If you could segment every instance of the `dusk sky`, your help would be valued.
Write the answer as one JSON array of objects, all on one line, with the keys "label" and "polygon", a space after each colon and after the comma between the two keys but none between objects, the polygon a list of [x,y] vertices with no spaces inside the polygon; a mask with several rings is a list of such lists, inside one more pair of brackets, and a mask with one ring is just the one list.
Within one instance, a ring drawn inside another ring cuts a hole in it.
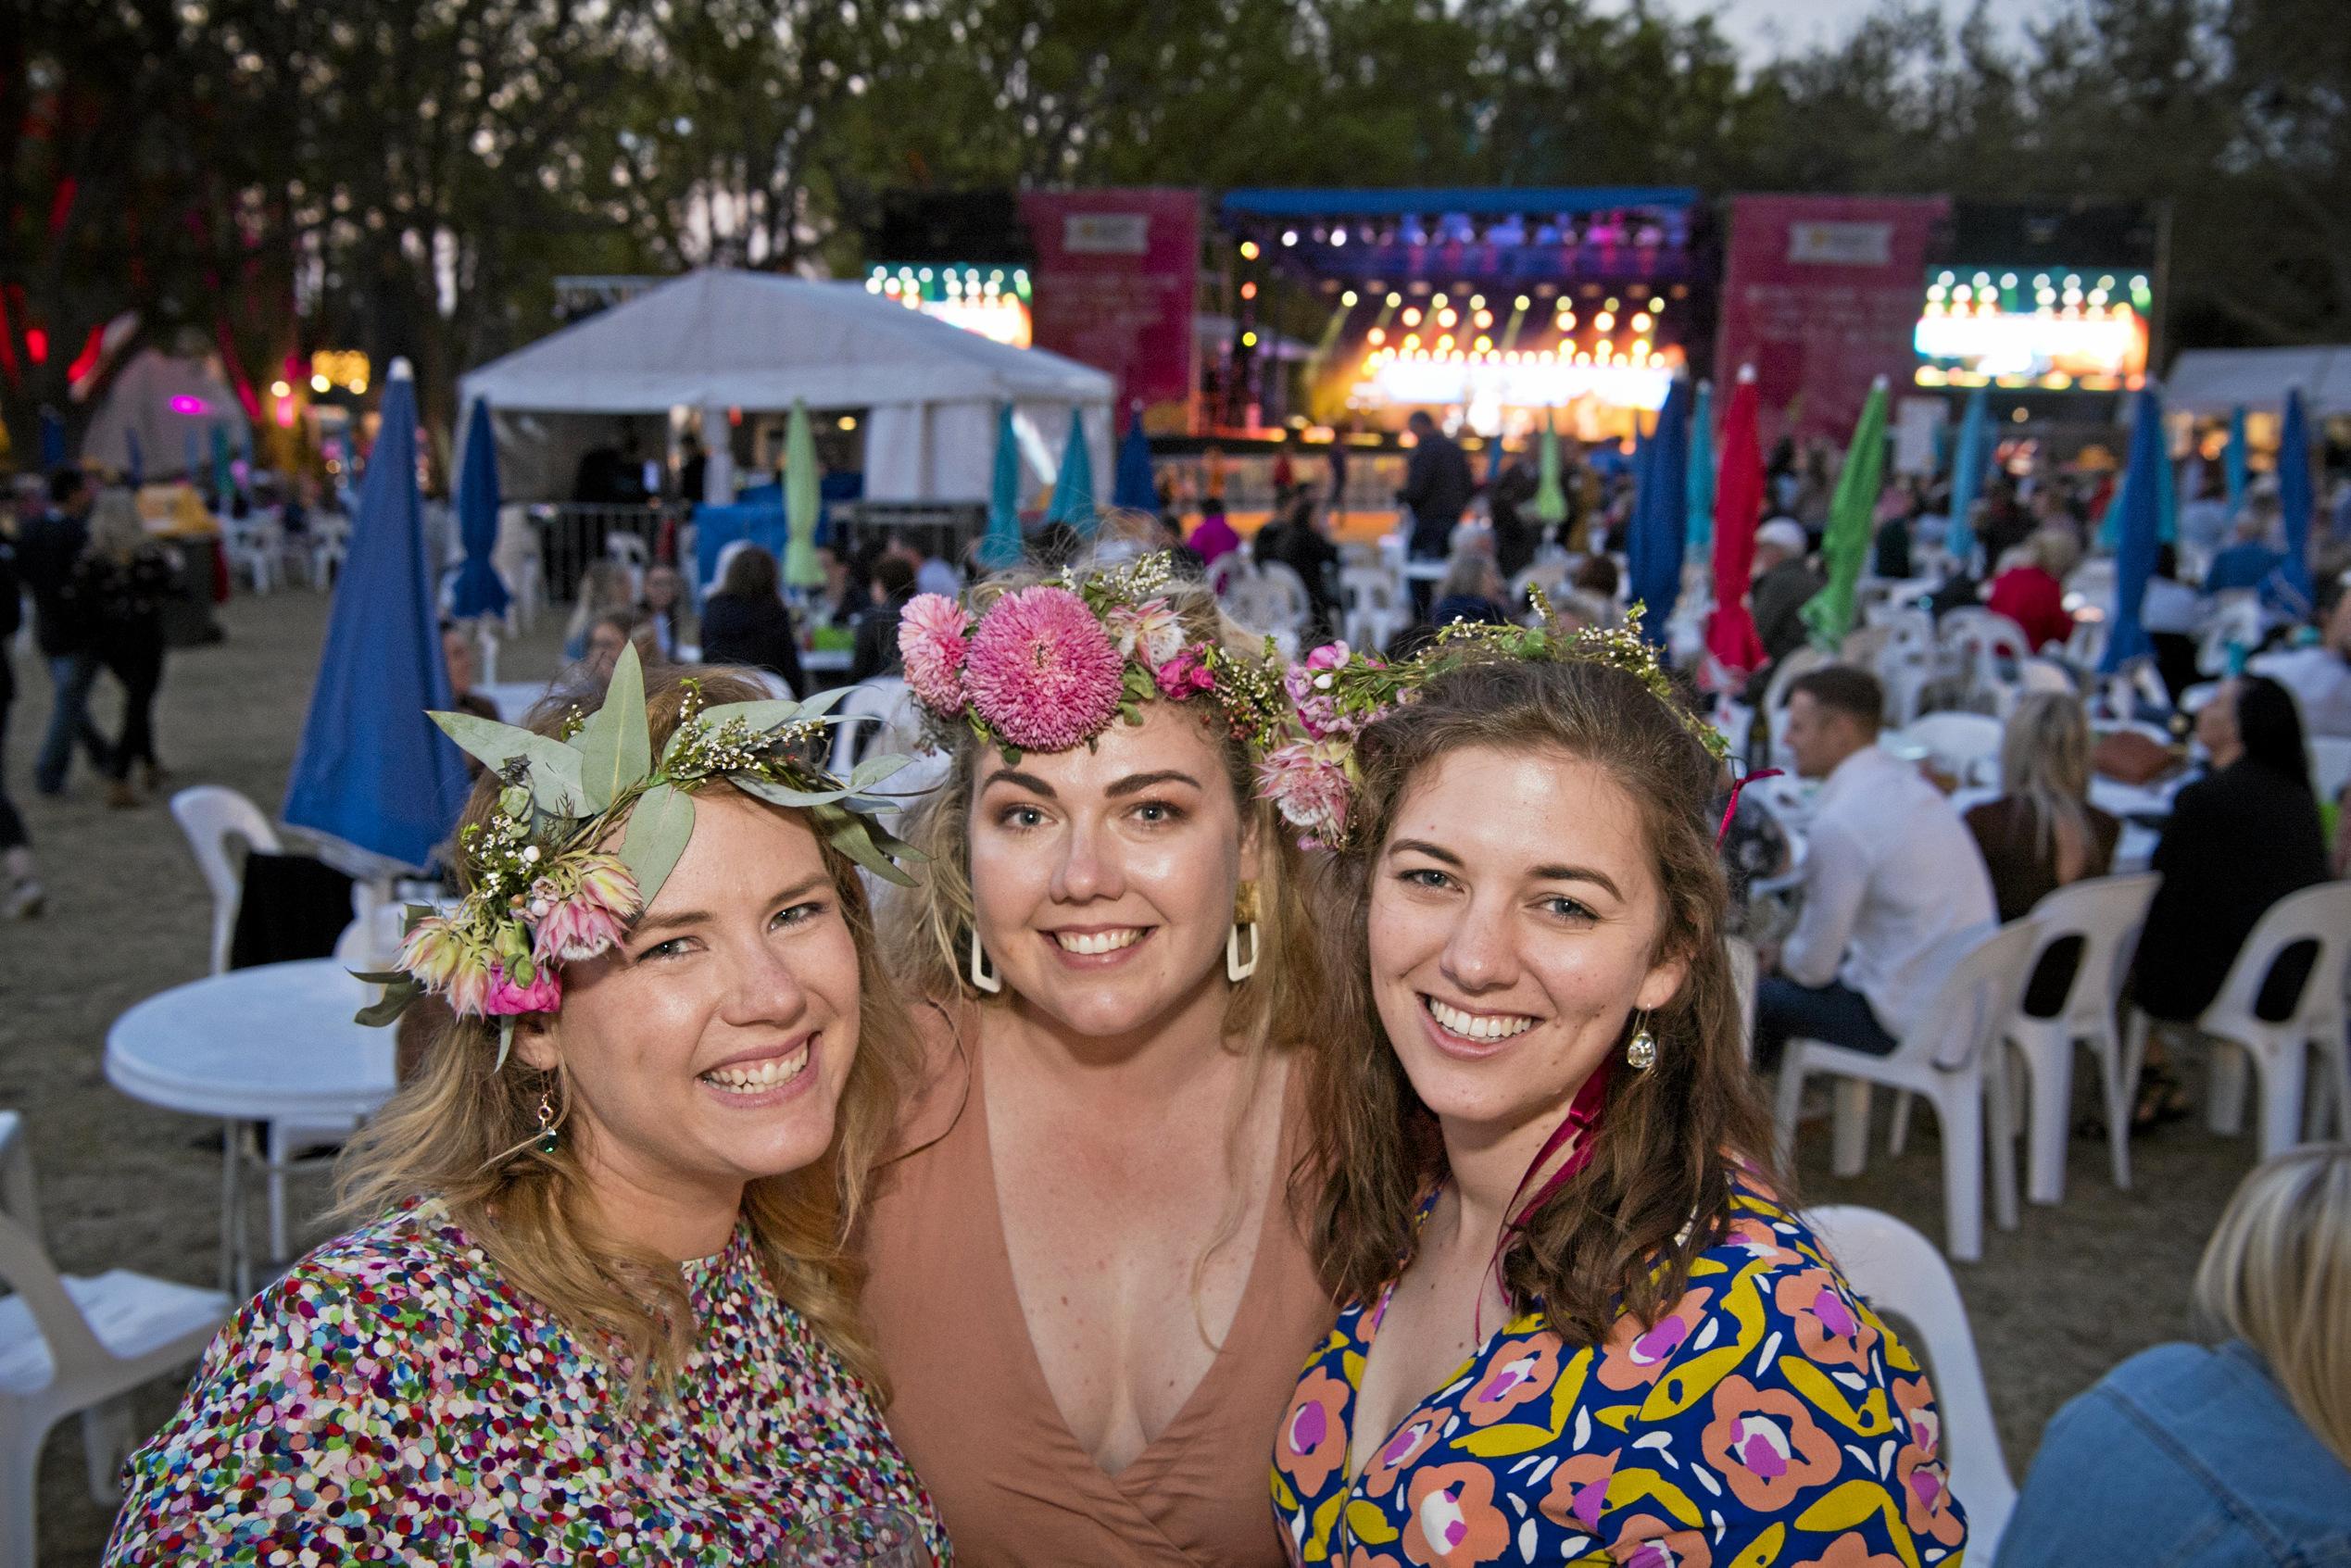
[{"label": "dusk sky", "polygon": [[[1877,0],[1663,0],[1666,6],[1687,15],[1716,13],[1726,34],[1738,42],[1751,58],[1766,57],[1774,53],[1834,41],[1875,7]],[[2011,23],[2060,9],[2055,0],[1993,0],[1992,12],[2003,20]],[[1945,12],[1955,17],[1963,12],[1965,0],[1945,0]]]}]

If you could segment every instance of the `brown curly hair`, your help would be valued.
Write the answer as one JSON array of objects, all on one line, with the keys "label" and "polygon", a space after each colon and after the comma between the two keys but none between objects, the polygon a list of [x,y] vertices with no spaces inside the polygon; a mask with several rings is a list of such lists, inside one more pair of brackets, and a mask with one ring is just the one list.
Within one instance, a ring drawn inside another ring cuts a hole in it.
[{"label": "brown curly hair", "polygon": [[1692,1260],[1723,1232],[1740,1163],[1766,1172],[1773,1160],[1768,1123],[1744,1057],[1735,987],[1722,942],[1727,897],[1710,820],[1718,766],[1678,718],[1634,675],[1592,662],[1493,662],[1442,674],[1359,735],[1356,756],[1363,773],[1360,847],[1329,861],[1335,995],[1328,1045],[1309,1066],[1310,1147],[1294,1177],[1295,1200],[1315,1218],[1310,1236],[1326,1283],[1340,1299],[1372,1298],[1413,1249],[1418,1199],[1444,1175],[1444,1148],[1433,1116],[1416,1096],[1379,1019],[1369,973],[1367,935],[1373,870],[1409,789],[1438,759],[1466,746],[1562,755],[1600,764],[1635,804],[1665,908],[1655,960],[1680,958],[1688,969],[1678,993],[1649,1019],[1658,1047],[1652,1070],[1614,1073],[1585,1173],[1554,1193],[1506,1239],[1503,1283],[1518,1311],[1539,1303],[1554,1323],[1590,1343],[1603,1342],[1619,1310],[1650,1325],[1680,1297]]}]

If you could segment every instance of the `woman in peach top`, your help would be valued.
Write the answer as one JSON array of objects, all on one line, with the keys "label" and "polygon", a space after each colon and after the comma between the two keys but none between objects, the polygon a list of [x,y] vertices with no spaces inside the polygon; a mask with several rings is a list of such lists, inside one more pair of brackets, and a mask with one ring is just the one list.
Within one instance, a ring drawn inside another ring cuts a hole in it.
[{"label": "woman in peach top", "polygon": [[910,685],[953,737],[953,771],[916,816],[909,835],[931,857],[923,886],[892,910],[895,965],[929,1022],[929,1073],[869,1212],[867,1311],[896,1391],[891,1428],[938,1503],[961,1562],[985,1568],[1267,1568],[1283,1561],[1282,1540],[1264,1505],[1264,1457],[1301,1360],[1332,1321],[1287,1194],[1296,1149],[1294,1048],[1314,1020],[1322,988],[1300,895],[1298,849],[1251,794],[1255,740],[1280,709],[1281,681],[1224,621],[1200,584],[1170,579],[1163,557],[1080,578],[998,580],[962,604],[929,595],[909,605],[900,639]]}]

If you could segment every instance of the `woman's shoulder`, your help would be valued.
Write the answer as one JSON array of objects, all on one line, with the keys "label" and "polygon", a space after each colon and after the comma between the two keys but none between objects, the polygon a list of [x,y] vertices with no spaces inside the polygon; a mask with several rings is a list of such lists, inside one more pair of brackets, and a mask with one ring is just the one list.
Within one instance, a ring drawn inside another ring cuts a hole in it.
[{"label": "woman's shoulder", "polygon": [[911,1155],[941,1139],[956,1125],[972,1093],[979,1029],[978,1009],[970,1001],[924,998],[911,1008],[915,1047],[911,1077],[900,1098],[898,1135],[889,1159]]},{"label": "woman's shoulder", "polygon": [[388,1335],[387,1354],[403,1360],[427,1356],[431,1345],[446,1337],[479,1332],[486,1322],[517,1314],[522,1299],[504,1281],[484,1249],[436,1201],[428,1201],[402,1206],[320,1247],[252,1300],[230,1332],[251,1344],[287,1336],[322,1343],[332,1356],[331,1330],[347,1346]]}]

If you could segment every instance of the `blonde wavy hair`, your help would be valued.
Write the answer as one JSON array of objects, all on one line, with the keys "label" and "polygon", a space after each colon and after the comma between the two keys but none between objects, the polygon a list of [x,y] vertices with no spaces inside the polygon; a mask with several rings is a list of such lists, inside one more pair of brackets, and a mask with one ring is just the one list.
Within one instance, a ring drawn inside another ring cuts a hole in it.
[{"label": "blonde wavy hair", "polygon": [[[1230,737],[1213,701],[1192,700],[1218,742],[1244,829],[1254,826],[1259,848],[1259,977],[1235,985],[1226,1010],[1223,1033],[1254,1051],[1298,1047],[1320,1025],[1326,980],[1306,896],[1304,858],[1270,804],[1256,799],[1254,762],[1244,744]],[[969,870],[971,797],[986,743],[960,726],[951,740],[951,767],[941,784],[910,812],[904,836],[929,859],[916,870],[917,886],[886,901],[883,943],[892,970],[918,997],[940,1003],[962,998],[988,1001],[970,982],[962,962],[974,913]],[[1159,592],[1179,617],[1188,640],[1210,640],[1237,654],[1262,654],[1262,642],[1226,619],[1205,583],[1179,578]],[[972,609],[979,615],[1003,595],[1050,580],[1048,573],[1018,568],[993,577],[974,591]]]},{"label": "blonde wavy hair", "polygon": [[[636,1396],[669,1390],[694,1347],[698,1325],[676,1261],[623,1243],[598,1225],[589,1206],[577,1123],[551,1154],[536,1149],[536,1101],[550,1092],[569,1118],[564,1074],[533,1070],[517,1054],[498,1070],[497,1031],[480,1019],[448,1019],[430,1034],[417,1073],[346,1148],[337,1173],[338,1219],[364,1223],[404,1202],[437,1198],[511,1283],[538,1300],[587,1345],[630,1374]],[[917,1049],[910,1017],[886,971],[859,869],[820,837],[822,859],[859,950],[859,1044],[836,1111],[833,1141],[821,1161],[747,1186],[742,1214],[770,1284],[851,1369],[886,1399],[886,1386],[858,1302],[864,1269],[847,1240],[861,1211],[874,1166],[886,1148]],[[710,705],[767,697],[767,688],[737,671],[704,670],[692,676],[657,672],[647,678],[647,720],[656,756],[677,727],[690,680]],[[593,711],[599,694],[566,693],[540,704],[528,727],[551,735],[574,706]],[[493,773],[478,780],[460,822],[484,822],[493,812],[500,780]]]},{"label": "blonde wavy hair", "polygon": [[2351,1466],[2351,1142],[2336,1141],[2292,1148],[2258,1165],[2239,1186],[2202,1256],[2194,1284],[2196,1311],[2217,1331],[2243,1339],[2259,1354],[2302,1422],[2336,1458]]},{"label": "blonde wavy hair", "polygon": [[2002,794],[2026,801],[2032,813],[2037,839],[2043,853],[2054,854],[2058,832],[2068,832],[2086,851],[2093,842],[2086,808],[2091,778],[2091,740],[2085,711],[2079,698],[2066,692],[2041,692],[2023,696],[2005,726],[2000,759]]}]

